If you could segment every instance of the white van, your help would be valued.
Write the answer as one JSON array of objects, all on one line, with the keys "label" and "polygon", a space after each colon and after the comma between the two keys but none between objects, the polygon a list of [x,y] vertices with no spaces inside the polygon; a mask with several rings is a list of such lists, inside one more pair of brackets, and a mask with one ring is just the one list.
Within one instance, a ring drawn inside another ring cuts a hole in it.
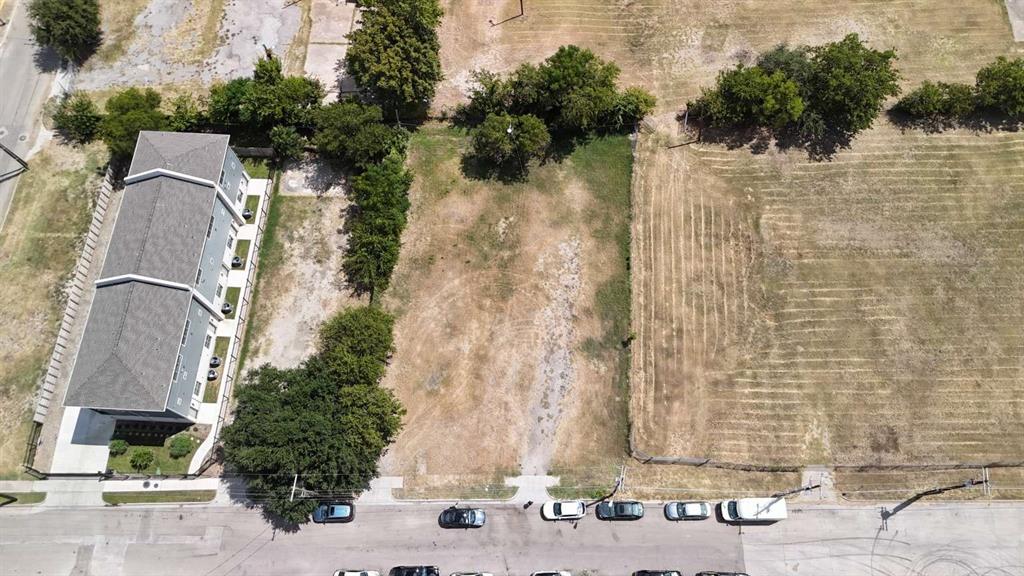
[{"label": "white van", "polygon": [[744,498],[736,500],[725,501],[721,503],[721,513],[725,521],[732,522],[772,522],[788,518],[786,502],[784,498]]}]

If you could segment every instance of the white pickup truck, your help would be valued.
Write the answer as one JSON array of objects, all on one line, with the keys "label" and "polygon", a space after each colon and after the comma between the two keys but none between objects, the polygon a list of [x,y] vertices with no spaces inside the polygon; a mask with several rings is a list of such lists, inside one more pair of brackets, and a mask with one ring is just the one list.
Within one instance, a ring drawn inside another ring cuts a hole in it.
[{"label": "white pickup truck", "polygon": [[744,498],[742,499],[725,501],[721,503],[721,513],[724,520],[730,522],[772,522],[788,518],[786,502],[784,498]]}]

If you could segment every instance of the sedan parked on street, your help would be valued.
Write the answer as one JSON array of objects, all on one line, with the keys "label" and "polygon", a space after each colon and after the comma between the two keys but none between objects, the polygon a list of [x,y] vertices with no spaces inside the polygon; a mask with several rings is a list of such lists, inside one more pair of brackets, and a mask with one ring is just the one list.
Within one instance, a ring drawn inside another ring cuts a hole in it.
[{"label": "sedan parked on street", "polygon": [[398,566],[392,568],[389,573],[389,576],[439,576],[439,572],[437,566]]},{"label": "sedan parked on street", "polygon": [[351,522],[354,518],[354,505],[348,502],[327,502],[319,504],[314,510],[312,516],[314,522],[319,523],[346,523]]},{"label": "sedan parked on street", "polygon": [[563,571],[545,571],[533,572],[530,576],[572,576],[571,572],[562,570]]},{"label": "sedan parked on street", "polygon": [[375,571],[353,570],[349,570],[342,569],[335,571],[334,576],[380,576],[379,572]]},{"label": "sedan parked on street", "polygon": [[552,521],[573,520],[577,520],[583,518],[586,513],[586,504],[582,501],[550,501],[543,504],[541,510],[541,514],[544,519]]},{"label": "sedan parked on street", "polygon": [[704,520],[711,516],[712,507],[709,502],[696,501],[692,502],[677,502],[666,503],[664,507],[664,513],[667,520],[674,521]]},{"label": "sedan parked on street", "polygon": [[640,570],[632,573],[632,576],[681,576],[680,571],[656,570]]},{"label": "sedan parked on street", "polygon": [[644,514],[643,504],[636,501],[620,501],[616,502],[604,501],[597,504],[595,512],[597,517],[602,520],[615,521],[627,521],[638,520],[642,518]]},{"label": "sedan parked on street", "polygon": [[452,506],[441,513],[438,520],[439,524],[442,528],[478,528],[484,526],[486,519],[485,513],[482,509],[464,508],[459,508]]}]

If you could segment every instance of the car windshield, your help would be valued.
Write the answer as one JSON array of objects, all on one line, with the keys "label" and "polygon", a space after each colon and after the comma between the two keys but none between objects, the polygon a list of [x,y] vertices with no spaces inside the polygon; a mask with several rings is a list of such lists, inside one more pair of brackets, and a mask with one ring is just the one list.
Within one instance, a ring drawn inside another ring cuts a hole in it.
[{"label": "car windshield", "polygon": [[730,501],[728,504],[728,508],[729,514],[732,518],[738,518],[737,501]]},{"label": "car windshield", "polygon": [[350,507],[346,505],[336,505],[330,507],[329,515],[333,517],[343,517],[348,516],[350,511]]},{"label": "car windshield", "polygon": [[562,505],[559,503],[555,503],[553,507],[554,513],[556,516],[562,514]]}]

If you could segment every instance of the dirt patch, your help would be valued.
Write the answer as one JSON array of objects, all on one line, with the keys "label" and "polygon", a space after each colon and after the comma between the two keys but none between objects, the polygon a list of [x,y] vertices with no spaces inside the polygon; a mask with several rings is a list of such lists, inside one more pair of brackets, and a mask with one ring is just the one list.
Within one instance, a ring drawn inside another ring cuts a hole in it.
[{"label": "dirt patch", "polygon": [[124,4],[108,1],[103,3],[103,29],[107,43],[75,79],[75,87],[86,91],[106,89],[113,86],[183,84],[208,84],[212,81],[250,75],[255,62],[265,46],[282,55],[286,54],[300,27],[303,7],[293,4],[283,8],[278,0],[218,0],[185,2],[177,0],[133,0]]},{"label": "dirt patch", "polygon": [[324,188],[318,198],[310,188],[303,188],[304,176],[302,171],[288,171],[282,177],[282,181],[293,181],[292,193],[298,194],[305,189],[305,195],[275,195],[271,209],[278,212],[273,230],[276,236],[262,261],[257,289],[258,295],[252,318],[251,341],[247,348],[245,366],[254,367],[268,362],[279,367],[296,366],[314,352],[317,329],[324,320],[343,308],[365,303],[365,299],[355,298],[346,285],[341,267],[347,236],[343,231],[349,201],[335,185]]},{"label": "dirt patch", "polygon": [[64,307],[64,285],[69,279],[81,249],[81,243],[91,219],[92,209],[106,159],[105,147],[100,143],[81,148],[52,143],[30,161],[30,170],[21,176],[0,240],[0,477],[16,473],[24,453],[36,388],[53,348]]},{"label": "dirt patch", "polygon": [[[587,217],[599,205],[577,167],[594,148],[560,165],[552,164],[534,169],[529,182],[510,185],[467,179],[460,172],[460,155],[468,143],[464,133],[433,123],[414,133],[409,162],[417,177],[411,195],[413,206],[392,288],[384,295],[384,305],[397,313],[396,352],[386,378],[408,410],[403,431],[383,461],[384,474],[405,475],[407,483],[421,477],[457,473],[473,483],[497,473],[546,472],[565,435],[575,436],[581,429],[569,421],[592,397],[614,406],[614,371],[591,371],[592,357],[606,362],[619,351],[599,346],[588,355],[582,348],[587,339],[603,341],[605,327],[598,314],[596,291],[616,268],[600,267],[615,250],[614,240],[593,234],[597,220]],[[628,184],[629,144],[621,138],[608,153],[626,158],[614,166],[625,170]]]}]

